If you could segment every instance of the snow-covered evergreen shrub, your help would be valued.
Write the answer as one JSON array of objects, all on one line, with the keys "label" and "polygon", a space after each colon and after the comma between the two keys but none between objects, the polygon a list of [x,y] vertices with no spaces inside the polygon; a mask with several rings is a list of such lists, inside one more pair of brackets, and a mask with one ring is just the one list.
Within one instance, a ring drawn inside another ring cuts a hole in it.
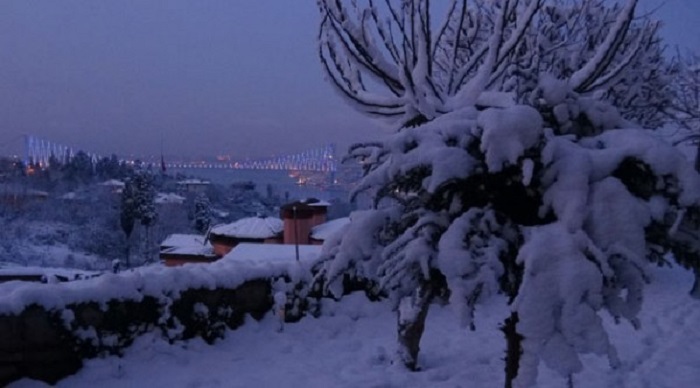
[{"label": "snow-covered evergreen shrub", "polygon": [[[568,2],[592,7],[583,16],[586,23],[595,23],[595,13],[605,15],[603,25],[576,27],[577,34],[558,36],[551,43],[557,50],[571,39],[578,52],[559,50],[549,57],[532,48],[543,20],[550,20],[558,33],[576,23],[579,13],[564,11],[564,1],[491,1],[491,8],[465,6],[467,2],[452,2],[445,24],[434,31],[428,1],[405,0],[394,6],[387,4],[388,18],[384,20],[374,2],[321,1],[321,60],[332,84],[351,104],[367,114],[392,120],[400,129],[386,141],[355,145],[349,154],[363,165],[366,173],[355,193],[368,192],[375,197],[374,209],[353,213],[345,231],[324,244],[322,275],[330,292],[340,294],[347,275],[369,279],[394,300],[399,316],[399,355],[405,364],[414,369],[425,315],[432,298],[445,283],[464,324],[471,326],[474,306],[491,295],[506,295],[512,310],[502,329],[507,336],[506,385],[533,386],[540,360],[567,378],[582,369],[579,353],[606,355],[613,366],[619,362],[600,320],[603,310],[636,326],[649,262],[672,252],[679,258],[693,258],[695,241],[676,232],[691,221],[700,203],[700,177],[676,149],[627,121],[613,104],[635,111],[618,97],[631,97],[641,78],[631,76],[652,62],[654,52],[639,49],[655,39],[655,24],[635,24],[636,0],[629,0],[622,6],[608,7],[597,1]],[[550,61],[531,68],[524,78],[521,66],[524,59]],[[580,35],[588,38],[583,46],[575,46]]]}]

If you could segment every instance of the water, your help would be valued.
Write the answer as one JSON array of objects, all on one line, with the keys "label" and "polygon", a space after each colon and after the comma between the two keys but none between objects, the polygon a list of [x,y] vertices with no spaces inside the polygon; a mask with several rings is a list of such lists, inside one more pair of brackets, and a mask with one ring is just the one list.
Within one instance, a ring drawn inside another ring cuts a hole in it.
[{"label": "water", "polygon": [[253,182],[256,186],[256,190],[266,196],[269,185],[274,193],[284,198],[288,194],[290,199],[308,198],[312,197],[328,201],[335,199],[347,202],[349,195],[349,187],[330,186],[326,184],[330,178],[327,174],[317,173],[312,175],[319,184],[297,185],[298,178],[291,176],[288,171],[272,170],[246,170],[224,169],[181,169],[173,168],[168,170],[168,174],[182,174],[186,176],[207,180],[215,184],[228,185],[241,182]]}]

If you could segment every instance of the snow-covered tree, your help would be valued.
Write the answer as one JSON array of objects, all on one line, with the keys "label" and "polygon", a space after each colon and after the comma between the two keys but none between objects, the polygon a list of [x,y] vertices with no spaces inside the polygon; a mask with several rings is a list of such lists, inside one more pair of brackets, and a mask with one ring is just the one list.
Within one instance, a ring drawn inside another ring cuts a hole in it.
[{"label": "snow-covered tree", "polygon": [[672,65],[673,75],[671,86],[675,98],[669,113],[672,117],[672,120],[678,124],[683,128],[691,132],[691,139],[695,140],[700,137],[700,57],[696,54],[691,53],[684,56],[679,54],[675,57]]},{"label": "snow-covered tree", "polygon": [[155,205],[155,189],[153,184],[154,178],[151,172],[144,170],[138,170],[134,172],[133,176],[125,180],[125,186],[122,193],[120,219],[122,228],[127,238],[127,266],[129,266],[129,252],[128,248],[129,244],[128,240],[133,230],[136,221],[145,228],[144,255],[147,261],[150,255],[149,242],[149,235],[150,227],[153,226],[157,219],[157,213]]},{"label": "snow-covered tree", "polygon": [[78,151],[67,163],[63,165],[64,173],[64,178],[70,182],[86,184],[91,180],[94,175],[93,164],[91,157],[83,151]]},{"label": "snow-covered tree", "polygon": [[[666,118],[664,111],[670,104],[671,94],[669,87],[669,67],[663,56],[663,47],[658,36],[659,23],[644,17],[630,18],[637,2],[629,2],[621,7],[602,0],[553,0],[546,3],[533,26],[533,32],[528,34],[519,55],[503,78],[503,88],[517,93],[521,102],[530,98],[529,104],[543,108],[544,117],[550,119],[552,126],[572,126],[569,122],[560,123],[564,117],[573,122],[577,119],[570,106],[567,113],[561,105],[555,110],[550,101],[553,96],[542,94],[542,89],[537,87],[545,77],[567,82],[565,90],[569,101],[573,98],[605,101],[616,107],[624,118],[644,127],[659,128]],[[601,51],[609,54],[600,55]]]},{"label": "snow-covered tree", "polygon": [[211,225],[211,208],[209,198],[205,194],[201,193],[195,197],[194,202],[194,219],[193,223],[194,229],[201,233],[206,233]]},{"label": "snow-covered tree", "polygon": [[125,250],[125,263],[127,267],[130,267],[130,239],[137,217],[137,206],[135,196],[135,186],[132,184],[131,179],[127,179],[121,195],[120,218],[120,225],[126,237]]},{"label": "snow-covered tree", "polygon": [[[475,105],[481,92],[507,65],[514,55],[543,0],[524,1],[506,0],[472,2],[476,5],[473,12],[467,1],[451,1],[443,25],[433,26],[433,8],[430,1],[418,0],[385,1],[382,5],[373,0],[356,2],[321,0],[319,6],[322,15],[319,53],[322,65],[331,83],[345,100],[362,112],[400,126],[413,126],[432,119],[457,107]],[[462,42],[470,43],[468,59],[455,52]],[[457,29],[455,34],[448,34],[448,24],[469,25],[476,22],[473,28]],[[486,12],[490,15],[487,27],[483,28],[478,23],[488,19],[479,17]],[[439,54],[448,51],[447,56]],[[491,6],[487,12],[485,5]]]},{"label": "snow-covered tree", "polygon": [[[323,67],[331,84],[345,100],[360,111],[398,126],[417,125],[461,106],[489,104],[491,95],[480,93],[484,90],[508,92],[511,99],[535,106],[544,113],[544,119],[570,130],[577,124],[578,109],[597,109],[596,101],[601,100],[612,103],[626,119],[647,127],[657,127],[667,118],[664,112],[670,103],[671,93],[668,87],[669,69],[663,58],[658,32],[659,24],[644,17],[630,18],[637,1],[627,2],[624,6],[610,5],[603,0],[452,0],[446,7],[432,7],[430,1],[414,0],[383,2],[366,0],[362,1],[319,1],[322,15],[319,53]],[[570,105],[572,100],[583,100],[573,106],[553,106],[542,93],[538,87],[545,77],[561,81],[559,91]],[[447,11],[447,15],[440,25],[434,26],[435,13]],[[603,47],[609,55],[597,55]]]},{"label": "snow-covered tree", "polygon": [[[506,386],[533,386],[540,360],[567,378],[582,369],[579,353],[607,354],[613,366],[619,362],[598,315],[603,311],[637,324],[648,263],[671,251],[678,257],[691,257],[693,243],[677,229],[692,219],[700,202],[700,178],[681,154],[644,130],[632,129],[613,104],[620,101],[599,92],[627,68],[639,58],[635,46],[649,41],[656,28],[636,30],[634,12],[637,0],[603,8],[608,21],[602,33],[565,72],[557,65],[538,66],[531,85],[518,90],[512,84],[526,80],[512,69],[539,51],[529,50],[535,23],[565,4],[557,1],[451,1],[444,26],[433,30],[429,0],[405,0],[378,7],[374,1],[321,1],[321,59],[331,84],[354,106],[372,116],[392,119],[398,131],[386,141],[352,146],[349,156],[362,162],[366,173],[355,193],[368,192],[375,197],[374,209],[353,213],[345,231],[324,245],[322,274],[328,290],[339,296],[348,278],[363,278],[393,299],[398,313],[399,357],[410,369],[416,367],[419,342],[431,300],[447,288],[464,325],[472,326],[473,308],[490,295],[506,295],[512,312],[501,328],[507,337]],[[569,19],[578,14],[562,12]]]},{"label": "snow-covered tree", "polygon": [[[691,53],[684,56],[678,54],[674,59],[672,66],[673,79],[670,85],[674,98],[671,106],[667,111],[671,122],[685,132],[685,136],[681,140],[696,143],[696,152],[694,164],[696,171],[700,171],[700,56]],[[700,247],[695,247],[695,255],[675,257],[681,264],[694,269],[695,281],[690,294],[694,297],[700,299],[700,266],[696,258],[700,251]],[[685,244],[693,244],[694,236],[700,228],[700,217],[687,217],[685,222],[679,227],[678,233],[684,236]]]},{"label": "snow-covered tree", "polygon": [[120,162],[117,156],[113,154],[109,157],[104,157],[98,160],[95,166],[95,172],[99,178],[103,180],[114,179],[122,179],[130,173],[130,167],[124,162]]}]

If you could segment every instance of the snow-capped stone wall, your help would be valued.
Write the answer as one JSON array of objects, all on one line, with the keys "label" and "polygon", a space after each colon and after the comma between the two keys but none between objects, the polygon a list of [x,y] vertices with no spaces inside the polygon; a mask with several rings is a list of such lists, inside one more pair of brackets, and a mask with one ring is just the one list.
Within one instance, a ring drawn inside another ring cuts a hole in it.
[{"label": "snow-capped stone wall", "polygon": [[308,279],[310,262],[275,262],[260,260],[221,261],[207,265],[190,265],[174,268],[155,267],[114,274],[105,274],[95,278],[67,283],[46,284],[22,282],[9,282],[0,285],[0,387],[23,377],[41,380],[52,383],[79,370],[84,359],[106,354],[118,354],[144,332],[159,332],[170,341],[200,337],[210,343],[221,337],[227,329],[235,329],[244,323],[247,315],[258,320],[273,307],[273,294],[294,293],[296,285]]}]

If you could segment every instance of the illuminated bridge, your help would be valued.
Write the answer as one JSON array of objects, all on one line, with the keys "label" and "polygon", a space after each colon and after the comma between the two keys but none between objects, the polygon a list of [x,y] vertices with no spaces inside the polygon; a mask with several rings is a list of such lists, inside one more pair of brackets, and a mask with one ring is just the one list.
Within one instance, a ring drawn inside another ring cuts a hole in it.
[{"label": "illuminated bridge", "polygon": [[[257,159],[234,160],[223,162],[185,162],[181,163],[164,160],[165,168],[190,169],[227,169],[307,171],[333,173],[337,171],[338,165],[336,154],[336,148],[334,144],[329,144],[324,146],[297,153]],[[25,139],[25,163],[30,164],[48,165],[52,156],[63,162],[71,159],[75,154],[74,148],[56,143],[34,136],[28,135]],[[85,151],[94,161],[98,160],[102,156]],[[149,162],[153,164],[160,164],[160,160]],[[125,160],[130,163],[134,160]]]},{"label": "illuminated bridge", "polygon": [[207,168],[261,170],[288,170],[327,172],[333,172],[337,171],[337,159],[335,155],[335,144],[330,144],[325,146],[308,150],[298,153],[267,158],[220,162],[213,163],[209,162],[169,163],[166,160],[166,167],[177,168]]}]

